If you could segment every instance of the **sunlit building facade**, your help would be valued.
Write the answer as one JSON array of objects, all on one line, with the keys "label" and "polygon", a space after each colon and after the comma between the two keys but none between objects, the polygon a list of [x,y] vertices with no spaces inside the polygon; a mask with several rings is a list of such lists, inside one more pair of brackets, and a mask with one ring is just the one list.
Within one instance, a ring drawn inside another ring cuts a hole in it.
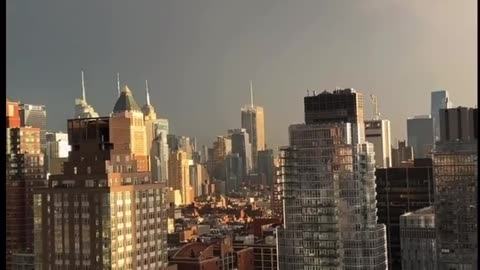
[{"label": "sunlit building facade", "polygon": [[52,176],[48,188],[40,189],[36,192],[35,203],[35,260],[39,269],[167,269],[166,236],[167,224],[163,184],[153,181],[148,168],[144,118],[129,89],[125,87],[117,101],[110,117],[68,120],[69,141],[72,147],[62,175]]},{"label": "sunlit building facade", "polygon": [[264,111],[263,107],[257,106],[252,104],[244,106],[241,110],[241,127],[246,130],[249,135],[249,141],[251,145],[252,157],[252,168],[253,172],[256,172],[258,167],[257,160],[257,152],[265,149],[265,138],[264,115]]}]

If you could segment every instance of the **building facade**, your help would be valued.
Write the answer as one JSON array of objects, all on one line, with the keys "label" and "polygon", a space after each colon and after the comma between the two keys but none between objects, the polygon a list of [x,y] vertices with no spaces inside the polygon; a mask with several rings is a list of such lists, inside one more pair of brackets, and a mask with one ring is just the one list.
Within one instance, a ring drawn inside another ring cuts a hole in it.
[{"label": "building facade", "polygon": [[437,262],[436,253],[435,224],[434,211],[432,206],[428,207],[404,214],[400,216],[400,236],[401,242],[402,270],[415,270],[419,269],[430,270],[434,270],[438,269]]},{"label": "building facade", "polygon": [[414,158],[413,149],[411,146],[407,146],[405,139],[404,141],[400,141],[398,142],[398,146],[399,147],[395,148],[392,147],[392,167],[399,168],[397,167],[402,167],[402,164],[405,163],[413,162]]},{"label": "building facade", "polygon": [[442,141],[471,141],[478,137],[478,109],[462,107],[447,109],[443,109],[439,111],[440,128],[440,132]]},{"label": "building facade", "polygon": [[46,165],[46,172],[49,174],[61,174],[62,163],[65,162],[68,157],[68,154],[71,148],[68,142],[68,134],[61,132],[46,132],[46,139],[47,140],[46,147],[45,157]]},{"label": "building facade", "polygon": [[435,91],[431,92],[431,113],[433,126],[433,130],[434,140],[436,141],[440,140],[440,120],[439,113],[441,109],[448,109],[453,107],[453,105],[449,97],[449,95],[448,91],[444,90],[439,90],[441,91]]},{"label": "building facade", "polygon": [[[433,155],[433,169],[435,188],[435,211],[436,233],[438,270],[478,269],[478,217],[477,213],[478,185],[478,154],[477,150],[478,134],[476,130],[478,109],[448,109],[439,112],[446,117],[441,117],[440,128],[444,130],[441,134],[449,135],[436,143]],[[457,121],[450,121],[450,115],[457,115]],[[466,129],[473,132],[468,132],[469,136],[464,135]]]},{"label": "building facade", "polygon": [[378,222],[385,224],[387,231],[387,242],[389,269],[394,270],[401,270],[403,266],[402,261],[400,234],[400,216],[408,212],[411,212],[432,205],[434,199],[433,174],[431,160],[425,164],[418,162],[411,167],[404,167],[376,169],[375,173],[376,179]]},{"label": "building facade", "polygon": [[365,142],[363,120],[363,97],[353,89],[337,90],[332,93],[326,92],[305,98],[305,110],[306,124],[291,125],[289,129],[289,147],[284,149],[281,154],[284,161],[281,170],[282,191],[284,214],[283,219],[284,225],[277,230],[279,269],[387,269],[386,236],[385,225],[377,223],[375,191],[375,164],[372,144]]},{"label": "building facade", "polygon": [[46,125],[47,121],[46,110],[46,106],[44,105],[20,104],[19,108],[21,124],[22,127],[34,127],[40,129],[40,143],[42,151],[45,151],[46,147]]},{"label": "building facade", "polygon": [[415,116],[417,117],[407,119],[407,131],[408,145],[413,147],[414,154],[414,158],[431,158],[431,152],[433,148],[434,143],[433,124],[433,119],[429,116]]},{"label": "building facade", "polygon": [[63,175],[52,176],[48,187],[37,190],[35,197],[35,257],[38,269],[167,269],[166,236],[167,224],[164,191],[164,184],[152,180],[148,167],[148,156],[146,146],[145,126],[143,116],[129,89],[125,87],[121,93],[110,117],[68,120],[69,141],[72,147],[68,160],[65,164]]},{"label": "building facade", "polygon": [[33,233],[34,221],[33,216],[33,206],[34,192],[36,188],[41,188],[46,186],[46,178],[44,162],[44,155],[41,151],[40,138],[41,132],[39,128],[27,127],[6,128],[7,135],[6,156],[6,179],[5,183],[6,189],[6,251],[7,269],[12,269],[12,265],[13,257],[19,254],[33,254],[34,250],[33,241],[34,236]]},{"label": "building facade", "polygon": [[224,167],[225,169],[225,190],[227,195],[231,192],[239,192],[242,185],[243,175],[243,164],[242,159],[238,153],[230,153],[225,159],[225,163]]},{"label": "building facade", "polygon": [[232,153],[236,153],[239,154],[242,160],[243,171],[243,175],[247,175],[251,172],[252,168],[252,151],[251,144],[249,140],[249,135],[246,130],[247,129],[235,129],[227,131],[231,140],[232,146]]},{"label": "building facade", "polygon": [[156,119],[153,123],[153,139],[151,148],[150,153],[151,157],[150,160],[151,164],[152,176],[155,180],[166,182],[168,178],[168,171],[169,149],[167,139],[168,134],[169,130],[168,119]]},{"label": "building facade", "polygon": [[180,150],[178,150],[171,153],[169,159],[169,175],[167,184],[169,188],[173,188],[173,190],[179,190],[181,194],[182,198],[182,205],[190,204],[193,200],[193,188],[190,181],[190,166],[193,165],[193,161],[187,158],[187,152]]},{"label": "building facade", "polygon": [[264,115],[264,111],[263,107],[257,106],[251,104],[244,106],[241,110],[241,127],[246,130],[249,135],[249,141],[251,145],[252,155],[252,171],[256,172],[258,167],[257,162],[257,152],[265,149],[265,138]]},{"label": "building facade", "polygon": [[365,123],[365,132],[366,140],[374,145],[375,157],[376,164],[377,168],[387,168],[392,166],[391,139],[390,120],[366,120]]},{"label": "building facade", "polygon": [[273,150],[271,149],[264,149],[266,150],[259,151],[258,154],[258,174],[262,174],[265,176],[266,184],[269,189],[273,189],[272,188],[274,181],[275,168],[274,163],[274,157]]}]

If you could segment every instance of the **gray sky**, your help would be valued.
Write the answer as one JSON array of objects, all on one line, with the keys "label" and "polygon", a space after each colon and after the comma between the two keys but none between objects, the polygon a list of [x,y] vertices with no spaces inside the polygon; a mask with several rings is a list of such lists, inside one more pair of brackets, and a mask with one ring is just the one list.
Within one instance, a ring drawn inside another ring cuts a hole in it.
[{"label": "gray sky", "polygon": [[81,96],[80,69],[85,71],[88,102],[102,115],[110,114],[116,99],[116,72],[120,72],[121,82],[130,86],[139,104],[145,104],[144,80],[148,78],[152,101],[158,114],[167,117],[175,134],[197,137],[200,144],[211,143],[217,135],[226,134],[227,129],[240,126],[240,107],[249,102],[249,79],[253,80],[256,104],[264,106],[267,145],[276,147],[287,144],[287,128],[289,124],[303,122],[303,97],[308,89],[316,91],[338,87],[352,87],[366,94],[366,118],[370,118],[372,109],[367,94],[378,95],[382,116],[392,121],[392,139],[406,137],[406,117],[430,112],[430,91],[442,89],[448,90],[454,105],[476,106],[477,68],[477,2],[472,0],[357,0],[345,1],[219,0],[137,1],[115,0],[50,1],[7,0],[7,97],[24,102],[47,105],[48,127],[52,130],[66,130],[66,119],[74,115],[74,98]]}]

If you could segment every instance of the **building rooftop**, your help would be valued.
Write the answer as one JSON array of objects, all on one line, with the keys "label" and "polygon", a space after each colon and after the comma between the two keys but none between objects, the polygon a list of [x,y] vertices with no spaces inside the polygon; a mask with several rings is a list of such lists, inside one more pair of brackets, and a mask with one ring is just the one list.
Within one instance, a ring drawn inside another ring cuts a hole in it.
[{"label": "building rooftop", "polygon": [[125,85],[119,97],[116,102],[113,111],[114,112],[134,111],[132,110],[140,111],[140,108],[134,98],[129,88]]}]

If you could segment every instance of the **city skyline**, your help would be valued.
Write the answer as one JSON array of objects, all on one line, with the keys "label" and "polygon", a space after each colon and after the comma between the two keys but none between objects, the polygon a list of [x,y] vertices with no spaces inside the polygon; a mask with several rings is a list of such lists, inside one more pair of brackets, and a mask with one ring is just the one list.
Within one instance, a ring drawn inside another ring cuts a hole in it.
[{"label": "city skyline", "polygon": [[[287,126],[292,123],[301,123],[302,107],[290,101],[306,96],[306,89],[319,91],[336,87],[352,87],[364,93],[378,96],[380,113],[392,123],[392,145],[399,139],[406,139],[406,118],[429,113],[430,92],[444,89],[450,92],[454,105],[475,107],[476,71],[476,3],[430,2],[418,3],[411,1],[401,5],[393,2],[375,3],[368,1],[361,3],[317,3],[305,1],[305,6],[286,3],[255,3],[251,2],[229,3],[206,1],[199,3],[157,3],[147,6],[141,3],[131,7],[123,2],[107,3],[29,3],[9,0],[7,7],[7,93],[10,99],[33,104],[46,104],[48,117],[47,130],[66,131],[65,118],[73,118],[75,98],[81,97],[80,70],[84,70],[88,102],[103,116],[108,116],[116,97],[116,73],[120,72],[121,85],[128,84],[139,99],[139,103],[144,104],[144,80],[149,79],[151,101],[160,117],[169,119],[172,133],[197,137],[200,144],[210,144],[217,135],[224,135],[228,129],[241,127],[238,112],[245,103],[249,103],[249,80],[254,80],[255,102],[265,109],[266,144],[273,149],[287,144]],[[198,128],[195,118],[216,119]],[[365,119],[372,118],[372,105],[366,101]],[[335,24],[341,15],[342,24]],[[58,12],[49,12],[54,7]]]}]

